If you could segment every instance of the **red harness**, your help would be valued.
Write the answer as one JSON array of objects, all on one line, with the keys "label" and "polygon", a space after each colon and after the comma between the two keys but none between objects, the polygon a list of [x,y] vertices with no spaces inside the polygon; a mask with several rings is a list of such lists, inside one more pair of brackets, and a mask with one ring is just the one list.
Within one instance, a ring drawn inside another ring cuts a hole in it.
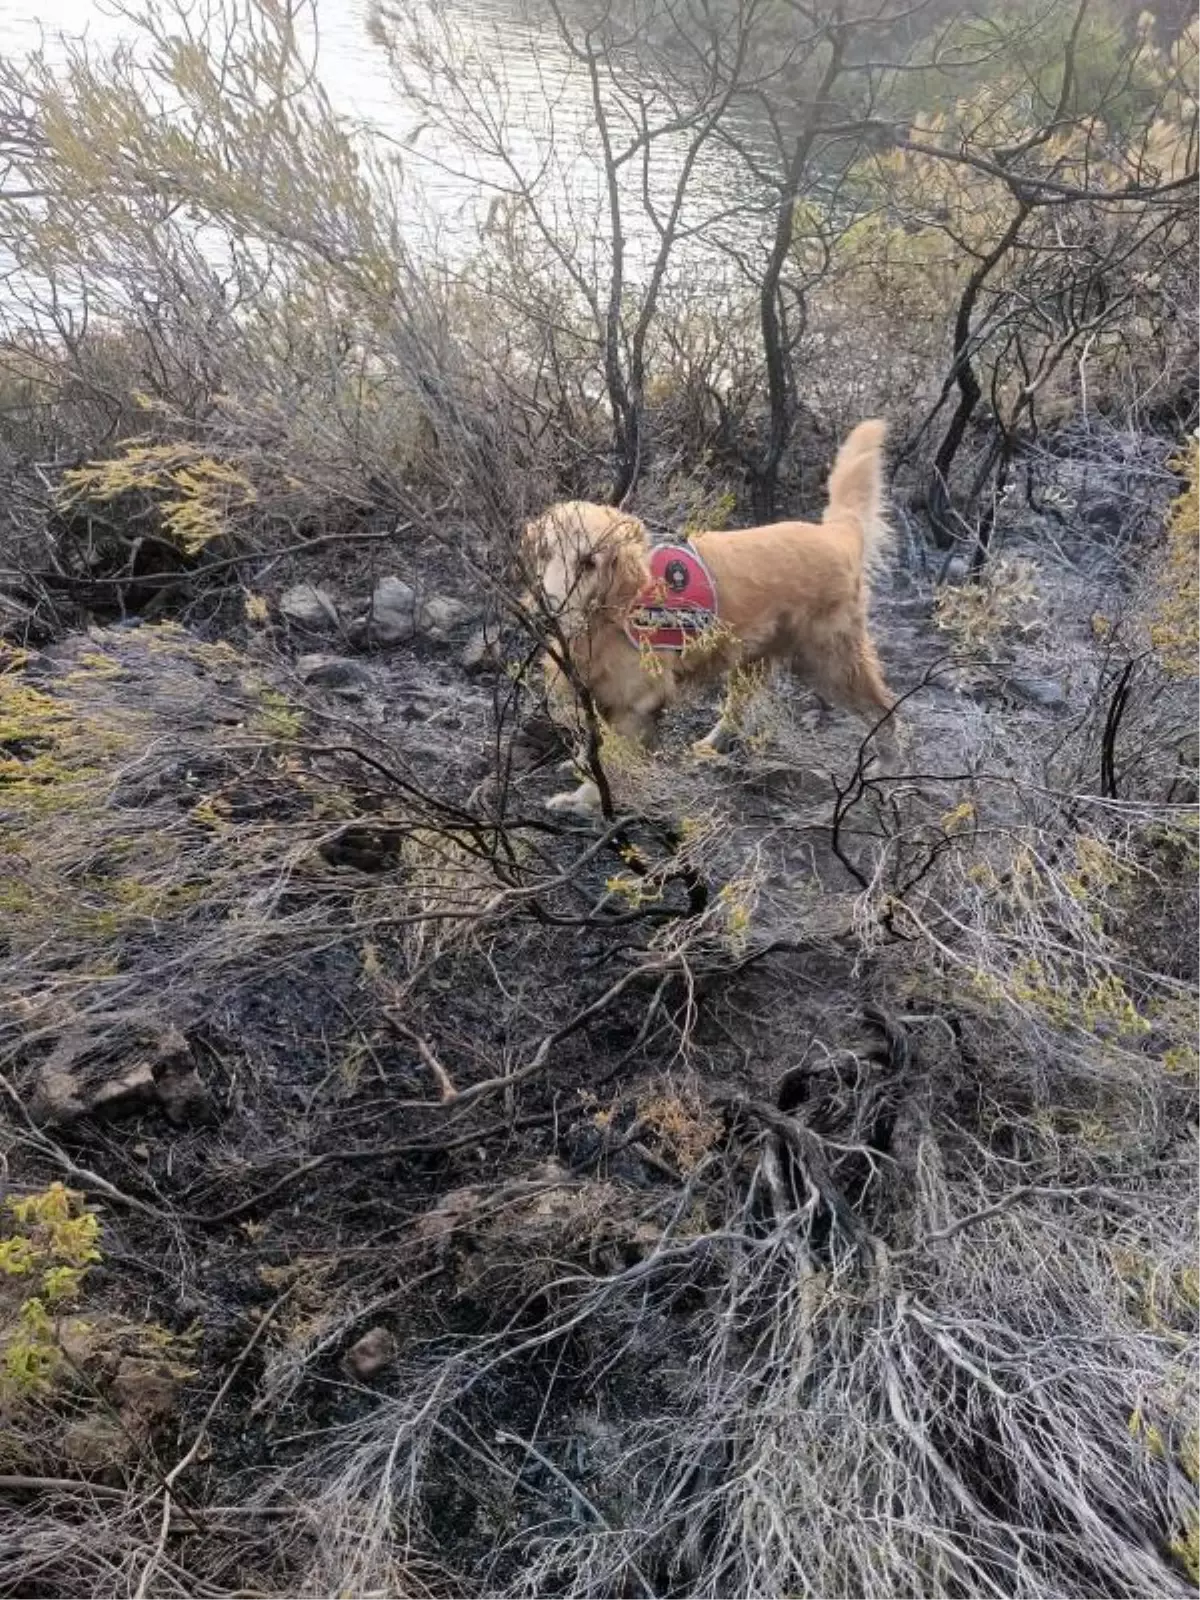
[{"label": "red harness", "polygon": [[656,651],[678,652],[716,622],[718,615],[717,585],[697,552],[688,544],[666,544],[653,547],[649,554],[651,580],[638,595],[625,627],[627,638],[638,648],[648,647]]}]

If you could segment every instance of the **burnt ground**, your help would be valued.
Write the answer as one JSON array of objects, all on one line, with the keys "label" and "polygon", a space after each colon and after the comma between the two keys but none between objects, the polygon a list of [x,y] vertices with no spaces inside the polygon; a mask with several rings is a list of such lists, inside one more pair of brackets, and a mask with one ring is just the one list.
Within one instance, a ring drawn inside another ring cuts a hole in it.
[{"label": "burnt ground", "polygon": [[[678,714],[661,757],[614,775],[621,825],[566,824],[543,811],[560,757],[531,692],[503,668],[465,671],[461,655],[475,622],[374,653],[291,626],[276,611],[226,645],[204,624],[115,623],[8,657],[8,681],[34,691],[25,741],[8,736],[14,799],[5,810],[7,1176],[18,1194],[58,1177],[83,1194],[104,1225],[80,1311],[114,1333],[79,1347],[57,1389],[20,1412],[3,1470],[17,1480],[6,1593],[99,1592],[103,1538],[37,1481],[78,1477],[124,1499],[114,1542],[150,1549],[162,1477],[197,1440],[150,1592],[317,1591],[325,1515],[370,1501],[363,1442],[386,1409],[405,1406],[440,1351],[463,1394],[423,1455],[417,1510],[398,1494],[384,1522],[400,1554],[363,1570],[426,1587],[578,1592],[577,1557],[554,1552],[591,1518],[624,1529],[638,1522],[641,1491],[625,1454],[641,1418],[669,1413],[719,1292],[703,1253],[573,1324],[580,1298],[660,1257],[664,1238],[719,1233],[732,1208],[765,1206],[750,1179],[771,1140],[790,1141],[808,1183],[792,1190],[823,1272],[874,1234],[903,1254],[928,1226],[919,1202],[932,1124],[945,1170],[970,1167],[973,1138],[1026,1174],[1030,1126],[1062,1100],[1062,1068],[997,1043],[1007,1026],[967,999],[923,932],[962,887],[947,863],[1031,822],[1041,788],[1097,785],[1095,733],[1110,704],[1114,634],[1132,603],[1116,553],[1089,544],[1047,555],[1043,529],[1027,515],[1005,545],[1012,591],[990,620],[935,627],[932,578],[902,562],[876,603],[879,645],[909,728],[902,772],[883,776],[866,762],[861,729],[788,684],[774,686],[738,756],[701,766],[687,752],[712,706]],[[703,1554],[676,1563],[647,1536],[652,1591],[687,1593]],[[1151,1113],[1154,1160],[1176,1162],[1185,1123],[1168,1094]],[[345,618],[361,608],[375,573],[323,573]],[[157,1411],[128,1396],[131,1360],[168,1387]],[[186,1520],[186,1506],[243,1507],[228,1518]],[[1093,1115],[1113,1087],[1092,1082],[1077,1115]],[[313,651],[351,662],[311,681]],[[1186,980],[1186,927],[1165,939]],[[79,1422],[97,1414],[101,1438],[79,1445]],[[706,1483],[725,1470],[716,1457],[696,1464]]]}]

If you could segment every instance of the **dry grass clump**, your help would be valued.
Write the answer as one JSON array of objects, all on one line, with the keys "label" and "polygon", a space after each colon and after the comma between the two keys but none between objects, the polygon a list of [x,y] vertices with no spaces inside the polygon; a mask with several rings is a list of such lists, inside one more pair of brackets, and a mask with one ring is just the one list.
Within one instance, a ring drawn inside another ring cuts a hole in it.
[{"label": "dry grass clump", "polygon": [[[630,1264],[582,1262],[560,1233],[540,1230],[526,1200],[510,1216],[513,1239],[543,1250],[541,1295],[530,1302],[503,1248],[485,1256],[489,1327],[472,1337],[410,1345],[398,1380],[356,1421],[331,1433],[276,1485],[318,1507],[327,1538],[304,1575],[303,1592],[383,1587],[398,1539],[412,1551],[445,1550],[450,1506],[461,1546],[492,1552],[457,1581],[515,1595],[674,1592],[708,1594],[966,1592],[1002,1595],[1188,1593],[1187,1554],[1194,1531],[1195,1282],[1191,1212],[1176,1202],[1195,1176],[1168,1123],[1148,1131],[1143,1084],[1107,1082],[1101,1115],[1085,1072],[1073,1087],[1097,1106],[1093,1133],[1056,1116],[1014,1034],[1003,1074],[952,1056],[932,1018],[914,1034],[925,1055],[821,1075],[798,1115],[744,1101],[730,1108],[733,1148],[701,1160],[672,1210]],[[966,1034],[972,1053],[987,1037],[983,1023]],[[578,1252],[594,1225],[576,1214]]]},{"label": "dry grass clump", "polygon": [[976,580],[938,588],[935,598],[934,625],[950,636],[957,648],[973,654],[990,654],[1007,641],[1036,634],[1044,624],[1044,606],[1039,593],[1034,566],[1026,559],[1003,557],[988,565]]},{"label": "dry grass clump", "polygon": [[692,1172],[716,1142],[722,1130],[721,1122],[695,1093],[665,1092],[647,1094],[638,1100],[637,1120],[685,1175]]}]

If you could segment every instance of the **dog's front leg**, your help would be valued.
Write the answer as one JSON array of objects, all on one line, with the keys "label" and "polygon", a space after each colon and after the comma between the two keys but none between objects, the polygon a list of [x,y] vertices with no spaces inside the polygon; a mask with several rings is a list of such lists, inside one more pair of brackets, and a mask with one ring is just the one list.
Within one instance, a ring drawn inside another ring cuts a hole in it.
[{"label": "dog's front leg", "polygon": [[769,669],[763,662],[753,662],[735,665],[729,675],[718,721],[706,736],[693,744],[693,753],[701,757],[723,757],[740,736],[747,731],[747,723],[751,720],[756,701],[765,688]]},{"label": "dog's front leg", "polygon": [[545,803],[546,809],[554,812],[578,814],[582,816],[593,816],[602,810],[600,791],[595,781],[587,777],[586,756],[581,753],[558,764],[554,769],[556,773],[576,780],[576,788],[553,795]]},{"label": "dog's front leg", "polygon": [[[581,780],[577,789],[552,796],[545,804],[548,810],[594,817],[603,810],[598,784],[587,775],[589,770],[586,754],[580,754],[562,764],[557,770],[571,773]],[[607,729],[613,734],[645,750],[653,745],[657,731],[657,704],[649,709],[641,707],[613,713],[607,723]]]}]

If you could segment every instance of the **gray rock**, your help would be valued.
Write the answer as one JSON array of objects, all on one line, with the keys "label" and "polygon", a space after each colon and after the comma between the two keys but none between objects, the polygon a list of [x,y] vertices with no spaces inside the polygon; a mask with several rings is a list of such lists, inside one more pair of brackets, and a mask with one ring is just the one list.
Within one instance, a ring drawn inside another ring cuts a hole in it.
[{"label": "gray rock", "polygon": [[411,585],[396,576],[387,576],[377,583],[368,610],[351,624],[349,634],[355,644],[395,645],[412,638],[417,628],[417,605],[415,592]]},{"label": "gray rock", "polygon": [[176,1126],[194,1122],[210,1124],[216,1120],[215,1109],[207,1090],[193,1065],[190,1048],[184,1040],[180,1040],[183,1048],[181,1052],[168,1054],[161,1048],[153,1064],[156,1097],[167,1118]]},{"label": "gray rock", "polygon": [[303,583],[292,586],[283,593],[280,600],[280,611],[292,622],[302,628],[312,631],[329,631],[339,626],[339,616],[336,604],[326,590],[311,584]]},{"label": "gray rock", "polygon": [[101,1084],[93,1094],[89,1110],[96,1113],[123,1114],[154,1104],[157,1096],[153,1067],[149,1061],[138,1061],[118,1077],[114,1077]]},{"label": "gray rock", "polygon": [[134,1435],[151,1432],[171,1418],[177,1408],[180,1382],[167,1362],[150,1358],[130,1356],[123,1358],[111,1384],[112,1397],[119,1403],[122,1420]]},{"label": "gray rock", "polygon": [[99,1475],[100,1482],[120,1482],[122,1464],[138,1453],[139,1443],[127,1433],[118,1418],[101,1415],[90,1415],[70,1424],[61,1437],[58,1447],[67,1461],[91,1475]]},{"label": "gray rock", "polygon": [[1033,704],[1047,708],[1059,707],[1065,703],[1066,695],[1062,684],[1051,678],[1029,677],[1010,677],[1007,681],[1007,686],[1011,692]]},{"label": "gray rock", "polygon": [[379,579],[372,596],[372,608],[377,615],[384,614],[404,613],[412,615],[416,608],[416,593],[412,585],[393,575]]},{"label": "gray rock", "polygon": [[365,1380],[375,1376],[382,1371],[394,1360],[396,1353],[396,1343],[390,1331],[381,1326],[376,1326],[363,1335],[346,1353],[345,1362],[348,1369],[355,1377]]},{"label": "gray rock", "polygon": [[350,641],[359,648],[393,646],[404,643],[413,638],[416,632],[416,623],[414,615],[402,616],[372,614],[368,613],[352,622],[348,630]]},{"label": "gray rock", "polygon": [[143,1030],[123,1054],[106,1061],[94,1041],[84,1036],[62,1039],[42,1066],[30,1113],[40,1123],[65,1126],[89,1115],[121,1116],[160,1108],[172,1123],[211,1122],[215,1115],[211,1099],[195,1068],[191,1048],[186,1038],[174,1027],[167,1025]]},{"label": "gray rock", "polygon": [[417,618],[420,631],[432,638],[442,638],[472,619],[477,613],[476,609],[449,596],[432,596],[421,604]]},{"label": "gray rock", "polygon": [[69,1070],[58,1070],[49,1063],[42,1068],[31,1106],[31,1114],[36,1122],[52,1125],[67,1125],[87,1114],[88,1106],[82,1097],[78,1080]]},{"label": "gray rock", "polygon": [[361,664],[343,657],[320,654],[308,654],[298,658],[296,664],[297,673],[304,683],[348,695],[357,695],[370,686],[372,682],[370,671]]}]

